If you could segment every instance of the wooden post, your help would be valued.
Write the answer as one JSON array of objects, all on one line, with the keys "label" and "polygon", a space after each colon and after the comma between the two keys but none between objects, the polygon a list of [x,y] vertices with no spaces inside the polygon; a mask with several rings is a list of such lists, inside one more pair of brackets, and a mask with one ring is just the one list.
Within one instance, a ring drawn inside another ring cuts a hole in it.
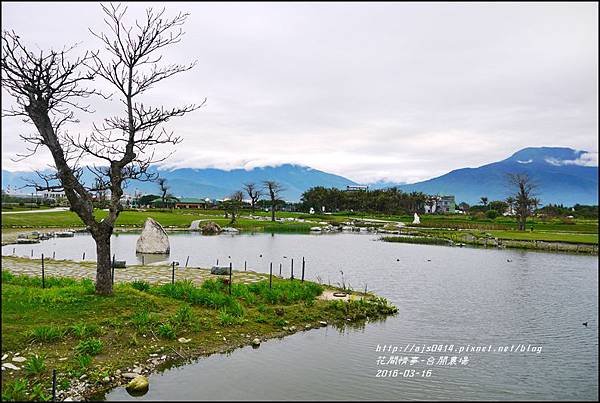
[{"label": "wooden post", "polygon": [[219,264],[219,259],[217,258],[216,262],[216,266],[220,265]]},{"label": "wooden post", "polygon": [[292,257],[291,262],[291,275],[290,279],[293,280],[294,278],[294,271],[293,273],[294,267],[294,261]]},{"label": "wooden post", "polygon": [[53,254],[52,259],[55,260],[55,251],[53,251]]},{"label": "wooden post", "polygon": [[16,248],[13,248],[13,250],[12,254],[15,255],[15,252]]},{"label": "wooden post", "polygon": [[244,261],[244,271],[248,270],[247,269],[247,261]]},{"label": "wooden post", "polygon": [[85,260],[85,250],[83,253],[82,260]]},{"label": "wooden post", "polygon": [[31,249],[31,256],[33,259],[33,249]]},{"label": "wooden post", "polygon": [[142,264],[144,267],[145,263],[145,257],[143,253],[142,255]]},{"label": "wooden post", "polygon": [[302,270],[301,281],[304,282],[305,268],[305,260],[303,256],[302,261]]},{"label": "wooden post", "polygon": [[232,277],[232,264],[230,261],[229,266],[229,295],[231,295]]},{"label": "wooden post", "polygon": [[272,288],[272,267],[273,265],[271,261],[270,265],[270,269],[269,284],[269,288]]},{"label": "wooden post", "polygon": [[111,282],[113,286],[114,284],[114,280],[115,274],[114,276],[115,270],[115,254],[114,253],[112,259],[111,278]]},{"label": "wooden post", "polygon": [[189,260],[189,256],[190,257],[188,254],[185,265],[186,269],[187,268]]},{"label": "wooden post", "polygon": [[56,401],[56,369],[53,369],[52,372],[52,400],[53,402]]},{"label": "wooden post", "polygon": [[175,261],[173,261],[172,264],[172,284],[174,284],[175,274]]},{"label": "wooden post", "polygon": [[45,288],[45,278],[44,261],[44,255],[42,254],[41,262],[42,274],[42,288]]},{"label": "wooden post", "polygon": [[280,263],[279,266],[279,277],[282,277],[282,263]]}]

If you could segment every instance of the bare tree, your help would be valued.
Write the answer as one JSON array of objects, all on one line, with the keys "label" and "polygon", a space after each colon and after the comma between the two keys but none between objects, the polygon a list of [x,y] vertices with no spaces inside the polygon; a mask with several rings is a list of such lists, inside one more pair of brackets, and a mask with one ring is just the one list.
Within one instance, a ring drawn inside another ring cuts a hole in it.
[{"label": "bare tree", "polygon": [[280,193],[285,190],[283,186],[277,182],[273,181],[263,181],[263,187],[268,194],[270,198],[271,206],[271,221],[275,221],[275,212],[276,204],[280,197]]},{"label": "bare tree", "polygon": [[223,207],[227,216],[228,213],[231,214],[231,219],[229,224],[231,225],[235,224],[237,211],[241,208],[243,201],[243,191],[236,191],[230,195],[228,200],[223,202]]},{"label": "bare tree", "polygon": [[[22,116],[36,127],[37,134],[20,136],[31,145],[24,157],[34,155],[40,146],[46,146],[52,155],[56,172],[51,175],[37,173],[41,180],[34,184],[36,190],[64,190],[71,206],[87,227],[96,243],[97,255],[96,292],[103,295],[112,294],[110,240],[116,220],[122,208],[120,201],[125,183],[130,180],[156,180],[156,175],[148,172],[149,165],[166,159],[154,157],[154,146],[179,143],[180,138],[158,127],[173,117],[181,116],[198,108],[203,104],[170,109],[148,106],[138,102],[136,98],[158,83],[176,74],[191,69],[195,64],[159,66],[161,49],[179,42],[184,32],[180,29],[188,14],[179,14],[173,18],[166,18],[163,10],[158,12],[148,9],[144,19],[129,27],[122,21],[127,8],[102,6],[110,33],[91,33],[103,42],[109,55],[105,57],[98,52],[88,52],[76,59],[69,61],[69,49],[34,53],[26,48],[14,32],[2,32],[2,86],[15,100],[15,105],[3,116]],[[125,116],[109,117],[88,136],[72,136],[63,129],[67,122],[76,122],[75,110],[91,112],[90,108],[78,102],[99,92],[81,86],[95,77],[104,78],[113,86],[125,109]],[[93,192],[110,191],[108,215],[98,222],[93,213]],[[88,169],[94,176],[94,185],[87,185],[82,179],[83,169]],[[102,165],[80,165],[90,157]]]},{"label": "bare tree", "polygon": [[251,211],[254,215],[256,202],[258,201],[263,194],[260,188],[254,183],[244,183],[243,188],[246,193],[250,197]]},{"label": "bare tree", "polygon": [[537,186],[527,174],[516,174],[508,173],[507,177],[509,185],[513,192],[514,207],[520,231],[524,231],[526,226],[526,220],[536,209],[540,202],[536,195]]},{"label": "bare tree", "polygon": [[480,198],[481,205],[482,204],[485,208],[488,204],[488,199],[489,201],[488,197],[483,196],[483,197]]},{"label": "bare tree", "polygon": [[170,186],[168,183],[167,179],[162,177],[159,177],[156,181],[159,186],[161,194],[162,204],[164,208],[166,205],[166,200]]}]

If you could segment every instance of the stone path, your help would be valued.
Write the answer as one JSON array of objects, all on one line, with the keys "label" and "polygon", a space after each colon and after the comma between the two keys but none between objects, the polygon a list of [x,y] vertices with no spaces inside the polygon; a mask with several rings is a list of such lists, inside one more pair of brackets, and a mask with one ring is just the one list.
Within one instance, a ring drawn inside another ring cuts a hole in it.
[{"label": "stone path", "polygon": [[[153,284],[171,283],[172,266],[168,265],[132,265],[125,268],[115,268],[115,282],[129,282],[137,280],[143,280]],[[94,262],[78,262],[74,261],[45,259],[44,264],[45,276],[56,277],[86,278],[95,279],[96,267]],[[32,259],[8,256],[2,256],[2,270],[6,270],[14,274],[23,274],[31,276],[41,276],[41,259]],[[216,278],[227,278],[227,276],[212,275],[209,268],[183,268],[175,267],[175,280],[190,280],[198,285],[207,279]],[[268,279],[268,275],[251,271],[234,271],[232,275],[234,283],[250,283]]]}]

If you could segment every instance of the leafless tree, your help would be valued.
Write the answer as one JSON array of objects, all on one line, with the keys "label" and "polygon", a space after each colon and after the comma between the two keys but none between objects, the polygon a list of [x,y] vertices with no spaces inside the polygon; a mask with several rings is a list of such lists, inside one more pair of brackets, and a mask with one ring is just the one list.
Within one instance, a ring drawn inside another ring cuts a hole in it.
[{"label": "leafless tree", "polygon": [[254,214],[256,202],[258,201],[263,194],[261,190],[256,184],[251,182],[252,183],[244,183],[243,188],[246,193],[250,198],[251,210],[252,214]]},{"label": "leafless tree", "polygon": [[156,181],[159,186],[161,194],[161,196],[163,207],[166,206],[166,200],[169,189],[170,191],[170,186],[168,183],[167,179],[162,177],[158,177]]},{"label": "leafless tree", "polygon": [[512,198],[520,232],[525,230],[527,218],[533,213],[541,201],[536,196],[537,184],[526,174],[518,174],[510,173],[506,175],[510,187],[514,193]]},{"label": "leafless tree", "polygon": [[279,183],[274,181],[263,181],[263,188],[268,194],[270,198],[271,206],[271,221],[275,221],[275,214],[276,204],[280,197],[281,192],[285,190],[283,186]]},{"label": "leafless tree", "polygon": [[231,214],[231,220],[229,224],[231,225],[235,224],[237,211],[241,208],[243,201],[243,191],[236,191],[231,194],[227,200],[223,202],[223,207],[227,218],[227,214]]},{"label": "leafless tree", "polygon": [[[15,100],[14,106],[2,116],[22,116],[36,127],[37,134],[20,136],[31,146],[23,157],[34,155],[41,145],[47,147],[52,155],[56,172],[51,175],[37,173],[41,180],[34,184],[36,190],[64,190],[71,206],[88,228],[96,243],[97,257],[96,292],[105,295],[112,294],[110,240],[116,220],[122,208],[120,201],[125,183],[130,180],[155,180],[157,176],[148,171],[150,165],[163,160],[154,156],[155,146],[180,143],[180,138],[160,127],[170,119],[195,110],[205,103],[174,108],[154,107],[138,102],[138,97],[163,80],[181,72],[191,69],[195,64],[159,66],[161,49],[179,42],[183,33],[181,27],[188,15],[180,13],[172,18],[167,18],[163,11],[148,9],[143,19],[128,27],[124,22],[126,8],[111,5],[102,7],[109,33],[91,33],[101,40],[107,53],[89,52],[78,58],[70,60],[70,49],[33,52],[25,47],[16,33],[4,31],[2,35],[2,86]],[[75,110],[91,112],[88,106],[81,104],[82,100],[100,92],[83,86],[96,77],[102,77],[111,84],[124,107],[124,116],[107,117],[101,125],[94,125],[94,131],[88,136],[72,135],[65,131],[65,123],[76,122]],[[93,213],[93,192],[110,191],[108,215],[98,222]],[[93,185],[87,185],[81,178],[85,168],[94,175]],[[87,163],[88,157],[96,161],[99,165]]]}]

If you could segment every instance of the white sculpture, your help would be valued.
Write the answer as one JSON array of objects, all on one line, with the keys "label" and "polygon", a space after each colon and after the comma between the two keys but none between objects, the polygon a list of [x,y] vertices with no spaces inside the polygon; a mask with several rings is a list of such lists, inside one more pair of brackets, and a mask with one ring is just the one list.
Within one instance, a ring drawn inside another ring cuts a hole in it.
[{"label": "white sculpture", "polygon": [[412,223],[413,224],[420,224],[420,219],[417,213],[415,211],[414,215],[414,219]]},{"label": "white sculpture", "polygon": [[309,211],[309,214],[314,214],[315,212],[314,208],[312,206]]}]

